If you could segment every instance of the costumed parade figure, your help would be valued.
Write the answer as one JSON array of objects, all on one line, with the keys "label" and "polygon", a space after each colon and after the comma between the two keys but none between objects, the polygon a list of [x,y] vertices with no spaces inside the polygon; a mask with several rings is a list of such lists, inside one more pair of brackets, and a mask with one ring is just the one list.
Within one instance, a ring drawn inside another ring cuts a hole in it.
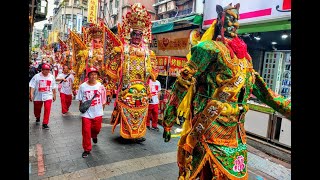
[{"label": "costumed parade figure", "polygon": [[103,49],[104,43],[104,26],[90,23],[82,27],[83,35],[82,37],[74,32],[70,31],[70,36],[72,44],[72,69],[75,74],[73,88],[74,91],[78,90],[80,84],[87,80],[88,69],[92,67],[97,69],[100,76],[97,82],[103,83],[104,86],[107,86],[104,82],[105,73],[104,72],[105,63],[104,62],[104,53]]},{"label": "costumed parade figure", "polygon": [[148,84],[149,78],[155,80],[158,73],[156,69],[156,60],[154,52],[148,49],[148,44],[151,39],[151,17],[143,5],[137,3],[131,6],[132,11],[127,13],[125,19],[124,17],[122,27],[118,26],[120,38],[122,45],[113,49],[114,56],[120,58],[115,58],[108,63],[107,73],[118,86],[118,93],[116,98],[115,107],[111,119],[114,125],[112,131],[113,132],[117,125],[120,124],[120,135],[126,139],[138,139],[145,140],[144,136],[146,132],[146,123],[150,93]]},{"label": "costumed parade figure", "polygon": [[209,40],[201,41],[191,49],[191,58],[182,70],[176,81],[166,110],[163,124],[164,128],[163,138],[165,142],[169,142],[171,135],[170,130],[178,117],[185,119],[178,146],[177,160],[179,169],[179,180],[186,179],[248,179],[247,164],[247,156],[246,135],[244,127],[245,115],[249,108],[247,102],[251,93],[264,103],[277,111],[289,119],[291,119],[291,101],[286,99],[269,89],[263,79],[253,68],[250,55],[248,54],[246,44],[237,36],[236,31],[238,28],[239,11],[240,3],[233,6],[230,3],[227,7],[223,8],[217,4],[217,9],[218,17],[211,26],[212,34]]}]

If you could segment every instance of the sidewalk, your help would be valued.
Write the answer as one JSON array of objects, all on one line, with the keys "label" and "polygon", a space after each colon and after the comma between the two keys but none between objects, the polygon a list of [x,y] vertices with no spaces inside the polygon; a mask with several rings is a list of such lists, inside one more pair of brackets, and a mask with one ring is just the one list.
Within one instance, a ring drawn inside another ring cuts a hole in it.
[{"label": "sidewalk", "polygon": [[[92,153],[85,159],[81,157],[82,151],[81,119],[79,116],[78,105],[78,101],[73,100],[69,116],[61,116],[60,99],[57,95],[57,101],[53,103],[49,124],[50,130],[44,130],[39,126],[35,125],[35,119],[33,115],[33,104],[29,102],[29,179],[33,180],[40,179],[81,179],[103,179],[114,180],[141,179],[150,180],[155,179],[176,180],[178,175],[178,168],[176,162],[176,155],[177,151],[176,146],[179,139],[174,137],[169,143],[164,143],[162,137],[163,128],[159,126],[160,131],[147,131],[145,142],[139,144],[121,141],[119,137],[119,127],[116,128],[114,134],[111,133],[110,117],[113,109],[113,103],[106,108],[104,112],[102,128],[98,138],[98,143],[93,145]],[[250,146],[248,146],[248,164],[249,180],[274,180],[276,179],[287,180],[291,179],[291,165],[278,160]]]}]

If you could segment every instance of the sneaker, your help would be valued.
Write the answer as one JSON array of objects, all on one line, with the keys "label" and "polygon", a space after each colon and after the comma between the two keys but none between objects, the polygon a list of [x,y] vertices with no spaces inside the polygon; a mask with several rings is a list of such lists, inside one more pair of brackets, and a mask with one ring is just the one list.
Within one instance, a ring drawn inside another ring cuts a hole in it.
[{"label": "sneaker", "polygon": [[91,153],[88,151],[84,151],[82,154],[83,159],[84,158],[89,157],[87,156]]},{"label": "sneaker", "polygon": [[49,126],[47,124],[43,124],[43,129],[49,130]]},{"label": "sneaker", "polygon": [[95,144],[99,141],[98,140],[97,138],[92,138],[92,140]]},{"label": "sneaker", "polygon": [[152,127],[152,131],[153,130],[159,131],[159,128],[157,127]]},{"label": "sneaker", "polygon": [[40,118],[36,118],[36,125],[39,125],[40,123]]},{"label": "sneaker", "polygon": [[147,129],[150,130],[151,129],[150,126],[147,126]]}]

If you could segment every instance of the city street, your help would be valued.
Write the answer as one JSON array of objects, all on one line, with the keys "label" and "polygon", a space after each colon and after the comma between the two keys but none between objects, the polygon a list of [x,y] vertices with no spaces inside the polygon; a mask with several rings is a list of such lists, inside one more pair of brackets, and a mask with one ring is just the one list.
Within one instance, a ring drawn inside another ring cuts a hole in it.
[{"label": "city street", "polygon": [[[139,143],[133,143],[120,138],[119,129],[118,125],[113,135],[111,131],[112,127],[109,123],[113,107],[113,103],[105,108],[101,132],[98,136],[98,143],[94,144],[90,155],[86,158],[80,157],[83,151],[82,146],[81,119],[79,115],[78,106],[79,102],[75,100],[72,101],[70,112],[67,116],[62,116],[59,96],[57,93],[57,100],[53,103],[49,123],[50,130],[44,130],[41,125],[36,125],[33,113],[33,103],[29,102],[29,179],[33,180],[40,179],[55,179],[59,180],[68,179],[98,179],[121,180],[133,179],[138,180],[153,180],[155,179],[176,180],[178,175],[178,168],[176,163],[177,143],[179,138],[174,138],[168,143],[164,142],[162,136],[163,128],[159,125],[160,131],[148,130],[146,136],[146,141]],[[287,180],[291,179],[291,165],[271,157],[261,152],[248,145],[248,160],[249,180],[276,179]],[[41,115],[41,124],[43,117],[43,112]]]}]

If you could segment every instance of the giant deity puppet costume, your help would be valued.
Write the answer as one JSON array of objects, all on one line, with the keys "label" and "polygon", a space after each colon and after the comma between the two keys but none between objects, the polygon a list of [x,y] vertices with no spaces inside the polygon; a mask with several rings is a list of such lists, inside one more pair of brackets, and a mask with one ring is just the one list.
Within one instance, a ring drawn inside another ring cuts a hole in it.
[{"label": "giant deity puppet costume", "polygon": [[118,124],[120,124],[120,136],[126,139],[141,139],[145,140],[144,136],[146,132],[146,120],[148,111],[149,99],[151,97],[148,83],[149,79],[155,80],[158,73],[156,69],[156,58],[154,52],[148,49],[148,44],[151,40],[151,17],[143,5],[136,3],[131,7],[131,12],[128,12],[124,18],[122,26],[118,25],[118,31],[122,45],[114,48],[113,51],[113,56],[118,58],[110,59],[106,68],[107,73],[111,79],[109,82],[117,85],[118,91],[115,104],[115,108],[112,114],[111,121],[113,124],[112,133]]},{"label": "giant deity puppet costume", "polygon": [[82,35],[78,34],[70,30],[70,37],[72,45],[72,64],[71,62],[73,72],[75,73],[75,77],[73,86],[73,90],[77,92],[79,85],[87,80],[88,69],[92,67],[96,68],[100,74],[100,78],[97,80],[100,82],[106,87],[108,86],[107,81],[105,81],[106,77],[105,68],[106,64],[105,59],[105,50],[104,46],[106,46],[105,39],[105,27],[103,23],[95,24],[89,23],[82,27]]},{"label": "giant deity puppet costume", "polygon": [[239,11],[240,3],[233,6],[230,4],[223,9],[219,4],[216,8],[218,17],[210,27],[211,32],[203,34],[207,37],[211,33],[211,38],[207,40],[201,41],[191,49],[191,58],[181,71],[179,76],[176,81],[166,110],[163,124],[164,128],[163,138],[165,142],[169,141],[171,136],[170,129],[176,121],[177,117],[185,119],[178,146],[177,160],[179,169],[179,180],[196,179],[228,179],[237,180],[248,179],[247,164],[247,157],[246,134],[244,127],[245,115],[249,108],[247,102],[251,93],[264,103],[282,114],[289,119],[291,119],[291,101],[286,99],[279,95],[274,93],[266,84],[263,79],[253,68],[250,56],[247,51],[247,47],[243,40],[238,37],[236,31],[239,27]]}]

